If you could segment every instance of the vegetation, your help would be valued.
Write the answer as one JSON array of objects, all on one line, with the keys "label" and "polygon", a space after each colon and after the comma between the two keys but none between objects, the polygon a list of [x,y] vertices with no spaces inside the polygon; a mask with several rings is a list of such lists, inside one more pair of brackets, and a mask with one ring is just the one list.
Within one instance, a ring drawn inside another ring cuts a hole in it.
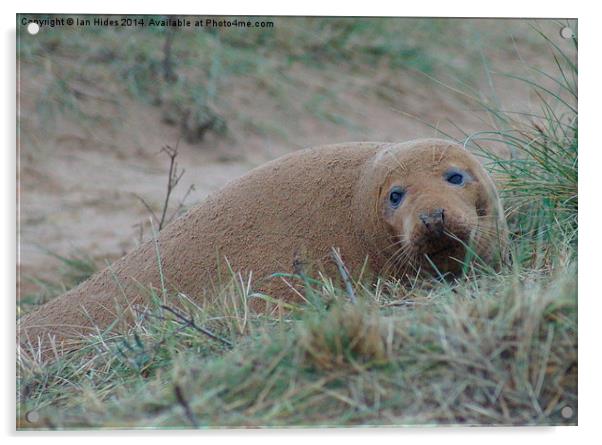
[{"label": "vegetation", "polygon": [[[250,299],[266,297],[254,293],[244,278],[235,274],[213,303],[198,306],[183,295],[172,295],[186,311],[155,304],[141,312],[136,326],[125,335],[89,337],[81,351],[47,362],[20,355],[18,365],[18,424],[22,428],[288,426],[491,424],[502,425],[572,425],[577,423],[577,121],[576,63],[548,38],[551,57],[556,61],[556,72],[533,72],[538,77],[514,76],[516,82],[529,82],[539,98],[539,112],[499,109],[493,100],[475,99],[490,112],[492,128],[480,133],[454,136],[487,157],[490,170],[501,179],[503,196],[512,233],[511,262],[498,272],[482,270],[475,263],[467,264],[465,276],[452,281],[418,280],[412,284],[381,280],[374,284],[353,283],[354,304],[349,289],[336,289],[326,276],[322,282],[307,281],[307,303],[256,315],[248,307]],[[359,48],[374,29],[355,22],[341,21],[319,34],[308,33],[303,51],[290,57],[345,57],[346,51],[365,55],[390,54],[389,62],[394,64],[401,48],[388,46],[401,40],[388,38],[386,26],[380,44]],[[258,42],[220,37],[239,57],[231,59],[223,53],[220,66],[231,70],[257,61],[245,56],[248,47],[255,49]],[[119,58],[135,58],[145,42],[126,43]],[[281,46],[294,40],[258,32],[253,38]],[[484,148],[490,141],[507,148],[511,157],[498,155]],[[417,49],[417,69],[428,70],[430,59]],[[218,38],[210,33],[201,37],[211,49]],[[542,76],[552,82],[552,88],[536,80]],[[132,74],[132,86],[145,84]],[[33,411],[39,416],[33,422],[27,414]]]},{"label": "vegetation", "polygon": [[[222,32],[217,28],[205,28],[121,27],[57,28],[45,29],[33,39],[25,35],[20,43],[19,54],[22,63],[32,64],[41,76],[50,77],[38,99],[38,116],[45,125],[51,125],[59,113],[79,122],[101,122],[116,127],[124,121],[120,115],[125,99],[131,99],[160,108],[163,122],[179,127],[184,138],[190,143],[199,142],[210,132],[225,138],[229,132],[226,116],[236,115],[236,104],[229,104],[222,93],[233,77],[245,77],[253,80],[259,89],[268,91],[284,108],[295,102],[287,93],[299,81],[286,70],[297,63],[323,71],[344,64],[353,67],[378,66],[452,78],[469,84],[477,74],[467,67],[479,65],[480,49],[504,33],[503,25],[493,23],[488,33],[480,33],[470,20],[414,19],[376,18],[259,18],[260,22],[272,20],[276,24],[270,28],[234,29]],[[325,94],[311,99],[304,104],[307,111],[321,118],[343,125],[353,125],[339,113],[324,110],[337,102],[336,94]],[[252,126],[268,125],[254,122],[254,116],[246,116]],[[386,96],[392,93],[384,86],[379,94]],[[79,56],[73,64],[73,54]],[[268,129],[276,135],[278,129]]]}]

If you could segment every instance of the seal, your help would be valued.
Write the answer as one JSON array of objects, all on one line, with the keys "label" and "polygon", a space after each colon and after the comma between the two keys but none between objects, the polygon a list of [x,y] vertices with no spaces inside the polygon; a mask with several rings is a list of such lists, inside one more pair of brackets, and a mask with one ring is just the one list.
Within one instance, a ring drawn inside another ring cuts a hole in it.
[{"label": "seal", "polygon": [[[339,276],[331,254],[333,248],[338,248],[346,267],[354,277],[386,275],[402,279],[419,274],[455,275],[461,272],[464,259],[471,256],[494,266],[503,260],[508,236],[503,210],[494,183],[475,156],[458,144],[440,139],[424,139],[402,143],[349,143],[318,147],[295,152],[265,164],[233,181],[163,229],[158,235],[75,288],[26,315],[19,322],[19,339],[22,346],[55,343],[69,350],[84,335],[115,326],[116,320],[131,322],[132,307],[149,302],[149,289],[156,289],[158,295],[167,300],[177,291],[198,302],[209,302],[232,271],[252,279],[254,291],[282,301],[300,300],[299,283],[282,275],[327,273],[331,277]],[[266,310],[265,299],[252,299],[255,310]]]}]

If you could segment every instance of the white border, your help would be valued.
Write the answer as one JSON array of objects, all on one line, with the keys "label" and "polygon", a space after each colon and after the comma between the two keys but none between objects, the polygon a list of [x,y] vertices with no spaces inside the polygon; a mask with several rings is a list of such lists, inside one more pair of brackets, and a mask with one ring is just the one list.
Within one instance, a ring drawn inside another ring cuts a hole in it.
[{"label": "white border", "polygon": [[[1,219],[0,242],[3,252],[0,267],[0,281],[4,289],[5,328],[1,331],[6,335],[2,393],[2,408],[3,432],[11,439],[18,435],[24,440],[67,443],[80,443],[83,436],[88,443],[103,443],[124,436],[138,436],[146,443],[163,443],[168,436],[176,436],[178,441],[221,440],[227,438],[246,443],[305,442],[309,439],[343,440],[347,443],[365,443],[370,437],[387,444],[414,441],[452,444],[495,444],[526,440],[567,445],[580,432],[579,441],[589,442],[601,437],[596,427],[599,423],[601,378],[600,351],[602,304],[602,290],[597,277],[601,275],[599,254],[602,250],[599,229],[602,225],[601,199],[602,141],[599,131],[601,127],[600,62],[600,18],[593,6],[573,1],[542,1],[506,0],[501,2],[441,1],[401,2],[393,7],[390,1],[348,2],[329,2],[310,0],[292,3],[271,1],[196,3],[172,0],[168,2],[151,1],[131,2],[108,0],[102,2],[60,1],[47,2],[22,0],[12,5],[2,4],[3,35],[5,52],[1,84],[4,100],[1,119],[5,141],[3,150],[1,207],[4,211]],[[15,402],[14,377],[15,209],[15,18],[16,12],[91,13],[149,13],[243,15],[311,15],[505,17],[575,17],[579,19],[580,110],[581,114],[579,129],[581,138],[579,175],[580,195],[579,233],[580,245],[579,272],[579,427],[552,428],[398,429],[281,430],[259,431],[245,430],[225,431],[182,432],[161,430],[140,432],[15,433],[14,406]]]}]

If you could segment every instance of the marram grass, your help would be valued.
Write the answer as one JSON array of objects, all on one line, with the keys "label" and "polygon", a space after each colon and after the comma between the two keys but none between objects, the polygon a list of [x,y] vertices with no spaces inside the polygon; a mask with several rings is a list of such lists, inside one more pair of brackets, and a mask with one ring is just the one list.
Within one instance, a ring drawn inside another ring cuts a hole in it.
[{"label": "marram grass", "polygon": [[[130,335],[110,339],[90,338],[86,349],[46,365],[34,362],[20,362],[20,426],[31,427],[22,417],[33,409],[40,417],[36,426],[48,428],[129,427],[304,426],[463,424],[476,425],[519,425],[572,424],[576,423],[577,351],[576,275],[571,265],[565,273],[542,280],[536,276],[500,275],[487,278],[467,278],[456,283],[418,286],[409,292],[392,282],[377,294],[363,290],[356,305],[351,304],[343,293],[331,297],[329,307],[317,308],[308,304],[295,313],[237,316],[227,306],[190,309],[187,315],[233,345],[205,336],[158,307],[145,313]],[[575,411],[572,419],[563,418],[560,411],[568,405]]]}]

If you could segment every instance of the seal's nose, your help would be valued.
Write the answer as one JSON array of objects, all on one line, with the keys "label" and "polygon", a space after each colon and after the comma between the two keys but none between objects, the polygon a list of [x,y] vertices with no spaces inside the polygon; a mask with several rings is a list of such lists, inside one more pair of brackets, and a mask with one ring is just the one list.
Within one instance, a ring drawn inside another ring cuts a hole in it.
[{"label": "seal's nose", "polygon": [[443,234],[445,216],[444,214],[445,212],[443,208],[439,208],[430,212],[420,213],[419,217],[422,222],[426,227],[428,231],[439,236]]}]

